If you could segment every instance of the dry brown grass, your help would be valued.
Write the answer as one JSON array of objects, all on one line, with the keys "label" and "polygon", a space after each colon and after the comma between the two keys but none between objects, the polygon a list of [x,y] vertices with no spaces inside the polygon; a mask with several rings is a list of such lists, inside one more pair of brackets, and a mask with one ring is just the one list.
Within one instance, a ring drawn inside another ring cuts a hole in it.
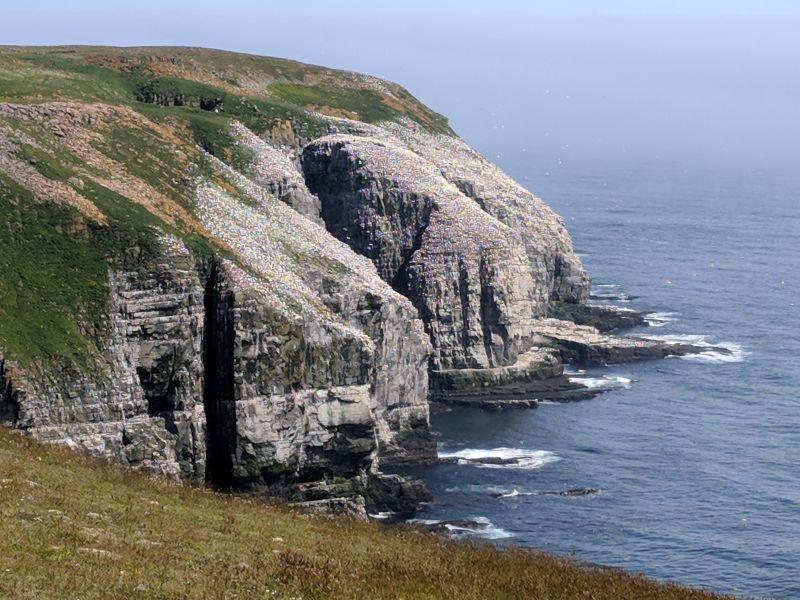
[{"label": "dry brown grass", "polygon": [[2,525],[0,544],[0,595],[4,598],[152,599],[157,598],[459,598],[712,599],[720,596],[671,585],[658,584],[620,571],[580,567],[565,559],[519,549],[501,551],[488,545],[451,542],[404,527],[392,528],[349,520],[306,516],[280,507],[162,480],[58,448],[44,446],[0,427],[0,505]]}]

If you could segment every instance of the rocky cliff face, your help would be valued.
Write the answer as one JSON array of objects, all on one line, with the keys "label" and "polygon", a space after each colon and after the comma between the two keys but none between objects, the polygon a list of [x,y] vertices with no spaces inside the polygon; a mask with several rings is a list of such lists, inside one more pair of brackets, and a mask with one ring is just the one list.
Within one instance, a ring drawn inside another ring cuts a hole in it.
[{"label": "rocky cliff face", "polygon": [[[453,135],[443,119],[388,82],[288,63],[252,62],[239,73],[229,57],[206,53],[157,62],[132,50],[117,58],[77,52],[50,65],[71,82],[75,99],[0,103],[0,202],[8,225],[0,231],[0,265],[9,275],[0,283],[0,419],[41,439],[67,444],[173,476],[333,507],[408,510],[426,492],[418,486],[380,472],[394,465],[436,457],[429,428],[429,368],[440,393],[563,378],[557,352],[538,348],[552,342],[540,332],[541,319],[558,306],[581,305],[587,298],[588,282],[559,216]],[[0,54],[0,65],[31,76],[40,64],[26,55]],[[108,86],[83,87],[68,61],[102,71]],[[53,335],[42,335],[42,311],[52,316]],[[66,273],[64,281],[53,281],[52,273]]]},{"label": "rocky cliff face", "polygon": [[6,386],[14,406],[13,413],[6,409],[4,421],[22,429],[40,439],[65,444],[172,475],[203,481],[206,469],[205,416],[202,402],[203,366],[204,288],[198,266],[183,245],[177,239],[164,239],[164,253],[160,260],[134,271],[110,271],[110,313],[99,333],[99,354],[82,370],[60,360],[46,366],[29,366],[22,375],[18,366],[10,374],[6,365]]},{"label": "rocky cliff face", "polygon": [[333,125],[349,132],[319,139],[305,146],[300,162],[309,188],[320,197],[322,218],[330,232],[373,261],[384,280],[413,301],[425,323],[434,348],[431,365],[435,371],[512,366],[533,344],[535,319],[545,315],[551,302],[584,303],[590,286],[561,221],[550,209],[465,145],[446,136],[429,136],[411,124],[366,127],[343,120],[332,120]]},{"label": "rocky cliff face", "polygon": [[521,238],[533,277],[540,285],[540,305],[546,305],[550,300],[571,303],[585,303],[589,296],[590,281],[573,249],[572,242],[561,217],[542,201],[457,137],[438,134],[427,131],[406,120],[402,123],[388,123],[385,128],[411,149],[437,166],[441,171],[443,177],[452,183],[465,195],[473,200],[486,212],[511,228]]}]

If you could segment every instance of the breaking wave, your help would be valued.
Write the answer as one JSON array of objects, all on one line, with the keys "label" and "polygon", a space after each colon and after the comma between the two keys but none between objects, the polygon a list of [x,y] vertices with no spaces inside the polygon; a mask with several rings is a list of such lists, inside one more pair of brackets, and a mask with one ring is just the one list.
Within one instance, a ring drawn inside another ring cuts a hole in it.
[{"label": "breaking wave", "polygon": [[[652,335],[640,336],[645,338],[670,343],[674,343],[689,344],[700,347],[707,347],[708,350],[695,354],[681,356],[680,358],[697,362],[703,362],[720,364],[723,363],[733,363],[742,362],[748,354],[739,343],[731,342],[710,342],[708,335],[698,335],[686,334],[684,335]],[[727,352],[720,352],[719,349],[727,350]]]},{"label": "breaking wave", "polygon": [[650,327],[663,327],[674,321],[677,313],[669,312],[651,312],[653,313],[648,313],[643,316],[644,319]]},{"label": "breaking wave", "polygon": [[589,389],[596,390],[629,389],[632,379],[622,376],[594,376],[586,375],[584,370],[577,372],[566,372],[571,382],[579,384]]},{"label": "breaking wave", "polygon": [[428,526],[435,526],[440,525],[453,537],[479,537],[484,539],[495,540],[513,537],[514,534],[494,525],[488,518],[480,516],[468,520],[451,522],[439,520],[425,519],[410,519],[406,523]]},{"label": "breaking wave", "polygon": [[475,536],[490,540],[503,539],[513,537],[513,534],[499,527],[496,527],[487,517],[476,517],[474,520],[478,526],[473,528],[447,524],[445,526],[454,536]]},{"label": "breaking wave", "polygon": [[577,488],[559,491],[520,491],[515,488],[510,491],[499,492],[491,495],[499,499],[529,496],[552,496],[570,498],[584,497],[597,495],[602,491],[598,488]]},{"label": "breaking wave", "polygon": [[445,488],[445,492],[450,493],[473,493],[488,494],[492,495],[505,493],[506,488],[498,485],[482,484],[470,484],[466,485],[458,485]]},{"label": "breaking wave", "polygon": [[439,452],[439,457],[445,459],[457,459],[457,463],[463,465],[469,465],[481,468],[530,470],[540,468],[547,464],[561,459],[556,453],[544,450],[532,450],[509,448],[496,448],[494,449],[467,449],[455,452]]}]

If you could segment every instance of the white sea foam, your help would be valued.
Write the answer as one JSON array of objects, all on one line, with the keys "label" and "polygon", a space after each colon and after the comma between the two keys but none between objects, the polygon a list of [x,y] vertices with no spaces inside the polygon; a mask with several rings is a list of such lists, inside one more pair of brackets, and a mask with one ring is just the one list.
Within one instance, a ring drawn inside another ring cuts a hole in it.
[{"label": "white sea foam", "polygon": [[[740,344],[733,342],[713,342],[709,341],[709,336],[705,335],[699,335],[685,334],[683,335],[654,335],[640,336],[644,338],[671,343],[689,344],[703,348],[707,346],[708,350],[696,354],[692,354],[681,356],[682,359],[700,362],[714,363],[718,364],[725,363],[733,363],[742,362],[748,354]],[[718,352],[720,348],[729,352]]]},{"label": "white sea foam", "polygon": [[586,373],[586,369],[574,369],[572,366],[568,365],[564,367],[564,374],[569,375],[578,375]]},{"label": "white sea foam", "polygon": [[529,496],[534,494],[530,492],[521,492],[517,489],[513,489],[512,491],[502,494],[497,497],[502,498],[511,498],[519,496]]},{"label": "white sea foam", "polygon": [[713,345],[729,351],[730,353],[723,353],[713,350],[706,351],[698,354],[682,356],[683,359],[700,362],[717,363],[733,363],[742,362],[748,354],[741,345],[731,342],[720,342]]},{"label": "white sea foam", "polygon": [[602,492],[599,488],[577,488],[561,491],[549,491],[545,490],[535,491],[521,491],[515,488],[503,493],[492,494],[496,499],[504,499],[531,496],[553,497],[570,500],[584,498],[594,496]]},{"label": "white sea foam", "polygon": [[620,293],[618,294],[592,294],[592,298],[599,301],[606,302],[612,302],[631,303],[631,297],[624,293]]},{"label": "white sea foam", "polygon": [[405,522],[412,524],[417,524],[430,526],[444,523],[444,527],[452,536],[456,537],[473,536],[491,540],[502,539],[513,537],[513,534],[501,528],[497,527],[486,517],[479,516],[467,520],[475,523],[476,527],[469,527],[448,523],[441,520],[423,519],[410,519]]},{"label": "white sea foam", "polygon": [[632,381],[630,378],[621,376],[605,376],[593,377],[580,374],[569,374],[569,380],[574,383],[580,384],[587,388],[600,390],[623,389],[628,389]]},{"label": "white sea foam", "polygon": [[653,312],[644,315],[644,319],[650,327],[663,327],[674,321],[678,313],[668,312]]},{"label": "white sea foam", "polygon": [[674,343],[689,344],[701,346],[704,345],[711,345],[708,341],[709,336],[705,335],[687,334],[652,334],[650,335],[642,335],[637,337],[670,343]]},{"label": "white sea foam", "polygon": [[409,519],[405,522],[411,524],[430,525],[434,525],[438,524],[442,522],[441,520],[429,519],[425,519],[415,518],[413,519]]},{"label": "white sea foam", "polygon": [[462,485],[449,487],[445,489],[445,492],[450,493],[469,493],[492,494],[501,494],[506,492],[508,489],[500,486],[485,484],[469,484],[467,485]]},{"label": "white sea foam", "polygon": [[503,539],[513,537],[513,534],[501,528],[497,527],[486,517],[477,517],[473,519],[480,526],[473,528],[465,527],[448,524],[445,525],[449,532],[457,536],[463,535],[480,537],[486,539]]},{"label": "white sea foam", "polygon": [[378,520],[386,520],[393,517],[397,514],[388,510],[387,512],[369,513],[368,516],[373,519]]},{"label": "white sea foam", "polygon": [[[439,452],[439,458],[458,458],[458,464],[475,466],[482,468],[530,470],[540,468],[547,464],[561,459],[556,453],[544,450],[532,450],[509,448],[496,448],[494,449],[467,449],[455,452]],[[491,462],[496,460],[509,461],[501,463]]]}]

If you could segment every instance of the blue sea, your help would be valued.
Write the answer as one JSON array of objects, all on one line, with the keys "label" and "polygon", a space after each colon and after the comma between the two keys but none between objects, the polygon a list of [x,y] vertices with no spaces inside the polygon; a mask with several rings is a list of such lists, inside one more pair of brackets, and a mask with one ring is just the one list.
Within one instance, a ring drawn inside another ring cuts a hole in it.
[{"label": "blue sea", "polygon": [[[749,596],[800,599],[800,250],[800,177],[752,171],[728,173],[655,166],[626,169],[580,170],[531,177],[530,188],[563,215],[579,253],[594,282],[595,301],[651,312],[654,325],[630,333],[667,336],[726,346],[733,355],[713,354],[594,369],[574,376],[609,390],[592,400],[494,412],[458,407],[432,417],[441,453],[468,457],[522,455],[521,469],[494,464],[442,463],[412,471],[426,482],[436,498],[418,517],[425,519],[478,519],[488,525],[479,534],[500,544],[516,544],[572,556],[581,561],[620,567],[659,579]],[[595,487],[599,492],[576,498],[543,493]]]}]

